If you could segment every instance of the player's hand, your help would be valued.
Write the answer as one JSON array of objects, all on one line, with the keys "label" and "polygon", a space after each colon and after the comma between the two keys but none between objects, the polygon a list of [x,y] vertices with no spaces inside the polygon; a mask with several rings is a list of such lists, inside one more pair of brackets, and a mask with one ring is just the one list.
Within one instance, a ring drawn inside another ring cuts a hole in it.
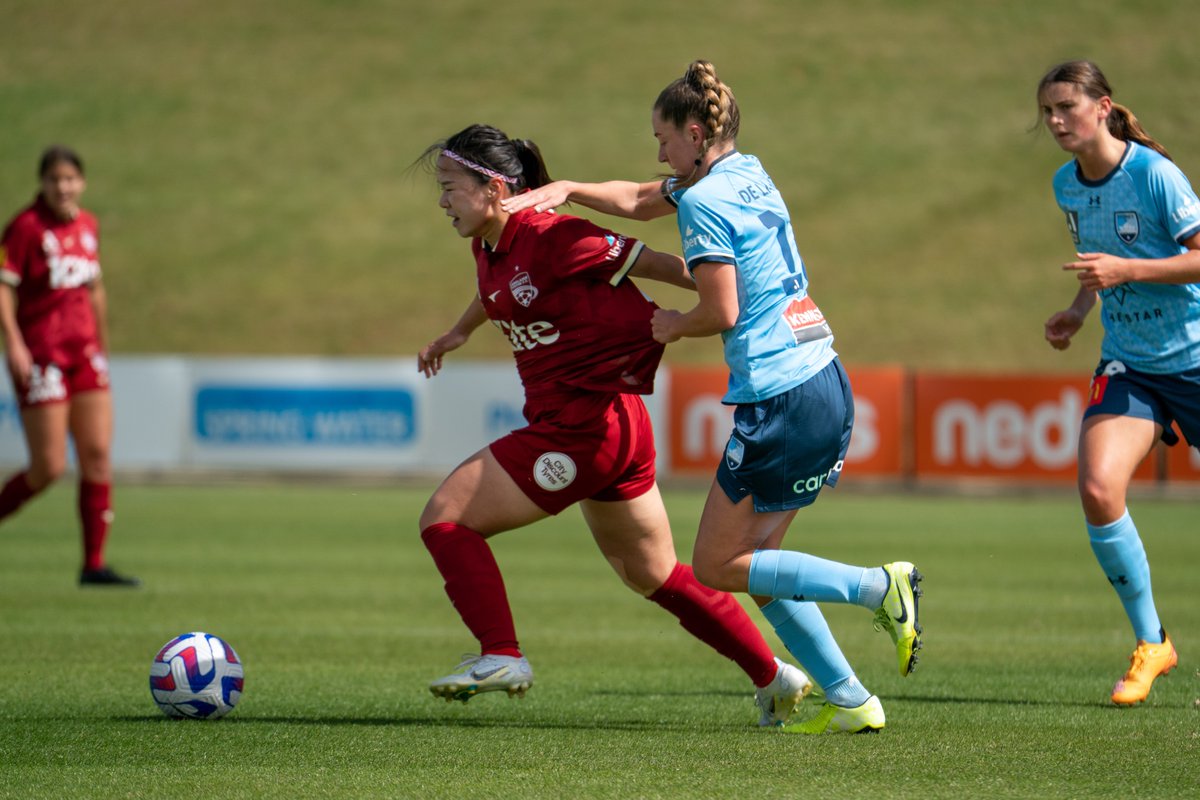
[{"label": "player's hand", "polygon": [[674,331],[676,320],[683,316],[678,310],[655,309],[651,322],[652,336],[659,343],[667,344],[677,341],[683,337]]},{"label": "player's hand", "polygon": [[431,378],[439,372],[441,368],[444,354],[460,347],[466,342],[468,337],[455,331],[450,331],[427,345],[418,352],[418,371],[424,374],[427,379]]},{"label": "player's hand", "polygon": [[1069,309],[1053,314],[1045,324],[1045,337],[1051,346],[1059,350],[1067,349],[1074,334],[1078,332],[1083,325],[1084,317],[1073,310]]},{"label": "player's hand", "polygon": [[554,209],[568,202],[572,185],[567,181],[555,181],[540,187],[501,200],[501,209],[507,213],[514,213],[526,208],[533,207],[535,211],[540,212]]},{"label": "player's hand", "polygon": [[23,342],[11,341],[5,353],[7,367],[17,386],[22,387],[27,386],[32,376],[33,361],[30,352]]},{"label": "player's hand", "polygon": [[1082,287],[1092,291],[1098,291],[1122,284],[1133,279],[1126,259],[1102,253],[1079,253],[1077,261],[1067,263],[1061,268],[1065,271],[1075,271]]}]

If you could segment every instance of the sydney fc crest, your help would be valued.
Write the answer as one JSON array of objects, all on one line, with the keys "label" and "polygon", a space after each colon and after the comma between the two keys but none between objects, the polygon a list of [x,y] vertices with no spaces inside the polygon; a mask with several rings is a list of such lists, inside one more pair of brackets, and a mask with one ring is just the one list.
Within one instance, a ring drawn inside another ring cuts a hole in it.
[{"label": "sydney fc crest", "polygon": [[1131,244],[1137,239],[1140,232],[1140,227],[1139,218],[1136,212],[1115,212],[1114,218],[1115,231],[1118,237],[1127,245]]},{"label": "sydney fc crest", "polygon": [[530,277],[527,272],[520,272],[510,281],[509,286],[515,299],[524,307],[528,307],[539,294],[538,289],[533,285]]},{"label": "sydney fc crest", "polygon": [[744,443],[735,436],[731,436],[727,444],[725,452],[725,458],[727,467],[731,470],[735,470],[741,465],[744,455],[744,451],[745,447]]}]

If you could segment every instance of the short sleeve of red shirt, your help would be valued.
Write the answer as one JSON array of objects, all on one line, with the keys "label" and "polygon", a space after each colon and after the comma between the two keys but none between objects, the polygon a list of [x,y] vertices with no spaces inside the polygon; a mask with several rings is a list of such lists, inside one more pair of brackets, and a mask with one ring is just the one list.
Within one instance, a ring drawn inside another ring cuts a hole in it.
[{"label": "short sleeve of red shirt", "polygon": [[14,287],[18,286],[24,277],[22,266],[27,261],[26,256],[30,239],[26,225],[21,225],[26,216],[22,215],[11,222],[6,228],[0,243],[0,281]]},{"label": "short sleeve of red shirt", "polygon": [[607,282],[615,286],[631,269],[643,247],[640,241],[607,230],[585,219],[573,217],[565,217],[547,229],[538,240],[538,251],[548,256],[544,262],[550,264],[558,278],[586,277]]}]

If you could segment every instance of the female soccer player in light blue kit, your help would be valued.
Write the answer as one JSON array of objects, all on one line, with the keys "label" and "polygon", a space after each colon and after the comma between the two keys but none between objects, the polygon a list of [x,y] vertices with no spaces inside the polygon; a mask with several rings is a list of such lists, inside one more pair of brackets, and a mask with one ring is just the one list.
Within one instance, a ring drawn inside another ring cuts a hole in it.
[{"label": "female soccer player in light blue kit", "polygon": [[916,664],[921,632],[917,618],[920,574],[910,561],[865,569],[779,548],[797,509],[811,504],[824,486],[836,484],[849,443],[854,413],[850,385],[832,346],[832,331],[808,292],[808,277],[793,238],[787,207],[758,160],[735,149],[740,117],[734,96],[707,61],[696,61],[658,96],[651,119],[660,157],[676,174],[666,181],[587,184],[561,181],[511,199],[510,210],[531,205],[542,211],[570,200],[609,213],[643,220],[677,211],[685,261],[697,285],[699,303],[688,312],[656,310],[652,323],[655,339],[669,343],[684,337],[722,335],[730,377],[725,403],[736,405],[734,427],[703,512],[694,552],[694,570],[701,581],[716,589],[752,594],[786,646],[823,689],[827,702],[814,717],[783,729],[803,733],[878,731],[886,722],[881,703],[858,680],[833,637],[817,602],[854,603],[875,611],[876,628],[888,630],[896,644],[901,675],[908,675]]},{"label": "female soccer player in light blue kit", "polygon": [[1129,110],[1113,102],[1111,88],[1097,65],[1087,61],[1072,61],[1054,67],[1041,79],[1037,95],[1043,121],[1061,148],[1075,156],[1054,175],[1054,191],[1077,250],[1077,259],[1062,267],[1078,276],[1080,287],[1070,307],[1049,317],[1044,334],[1053,347],[1065,350],[1099,297],[1105,336],[1081,430],[1078,459],[1078,484],[1092,550],[1126,610],[1137,640],[1129,669],[1112,690],[1112,702],[1123,705],[1145,701],[1155,678],[1176,666],[1178,656],[1158,617],[1152,593],[1148,560],[1139,534],[1125,504],[1133,472],[1160,438],[1173,446],[1178,440],[1170,425],[1175,421],[1191,446],[1200,444],[1200,202],[1188,181],[1163,148],[1144,131]]}]

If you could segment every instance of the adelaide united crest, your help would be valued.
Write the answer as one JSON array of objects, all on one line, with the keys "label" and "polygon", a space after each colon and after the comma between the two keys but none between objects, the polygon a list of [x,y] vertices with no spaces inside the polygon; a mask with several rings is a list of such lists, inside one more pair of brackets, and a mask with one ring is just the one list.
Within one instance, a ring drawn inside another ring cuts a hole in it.
[{"label": "adelaide united crest", "polygon": [[515,299],[524,307],[528,307],[538,295],[539,291],[532,283],[530,276],[527,272],[520,272],[509,281],[510,289]]}]

